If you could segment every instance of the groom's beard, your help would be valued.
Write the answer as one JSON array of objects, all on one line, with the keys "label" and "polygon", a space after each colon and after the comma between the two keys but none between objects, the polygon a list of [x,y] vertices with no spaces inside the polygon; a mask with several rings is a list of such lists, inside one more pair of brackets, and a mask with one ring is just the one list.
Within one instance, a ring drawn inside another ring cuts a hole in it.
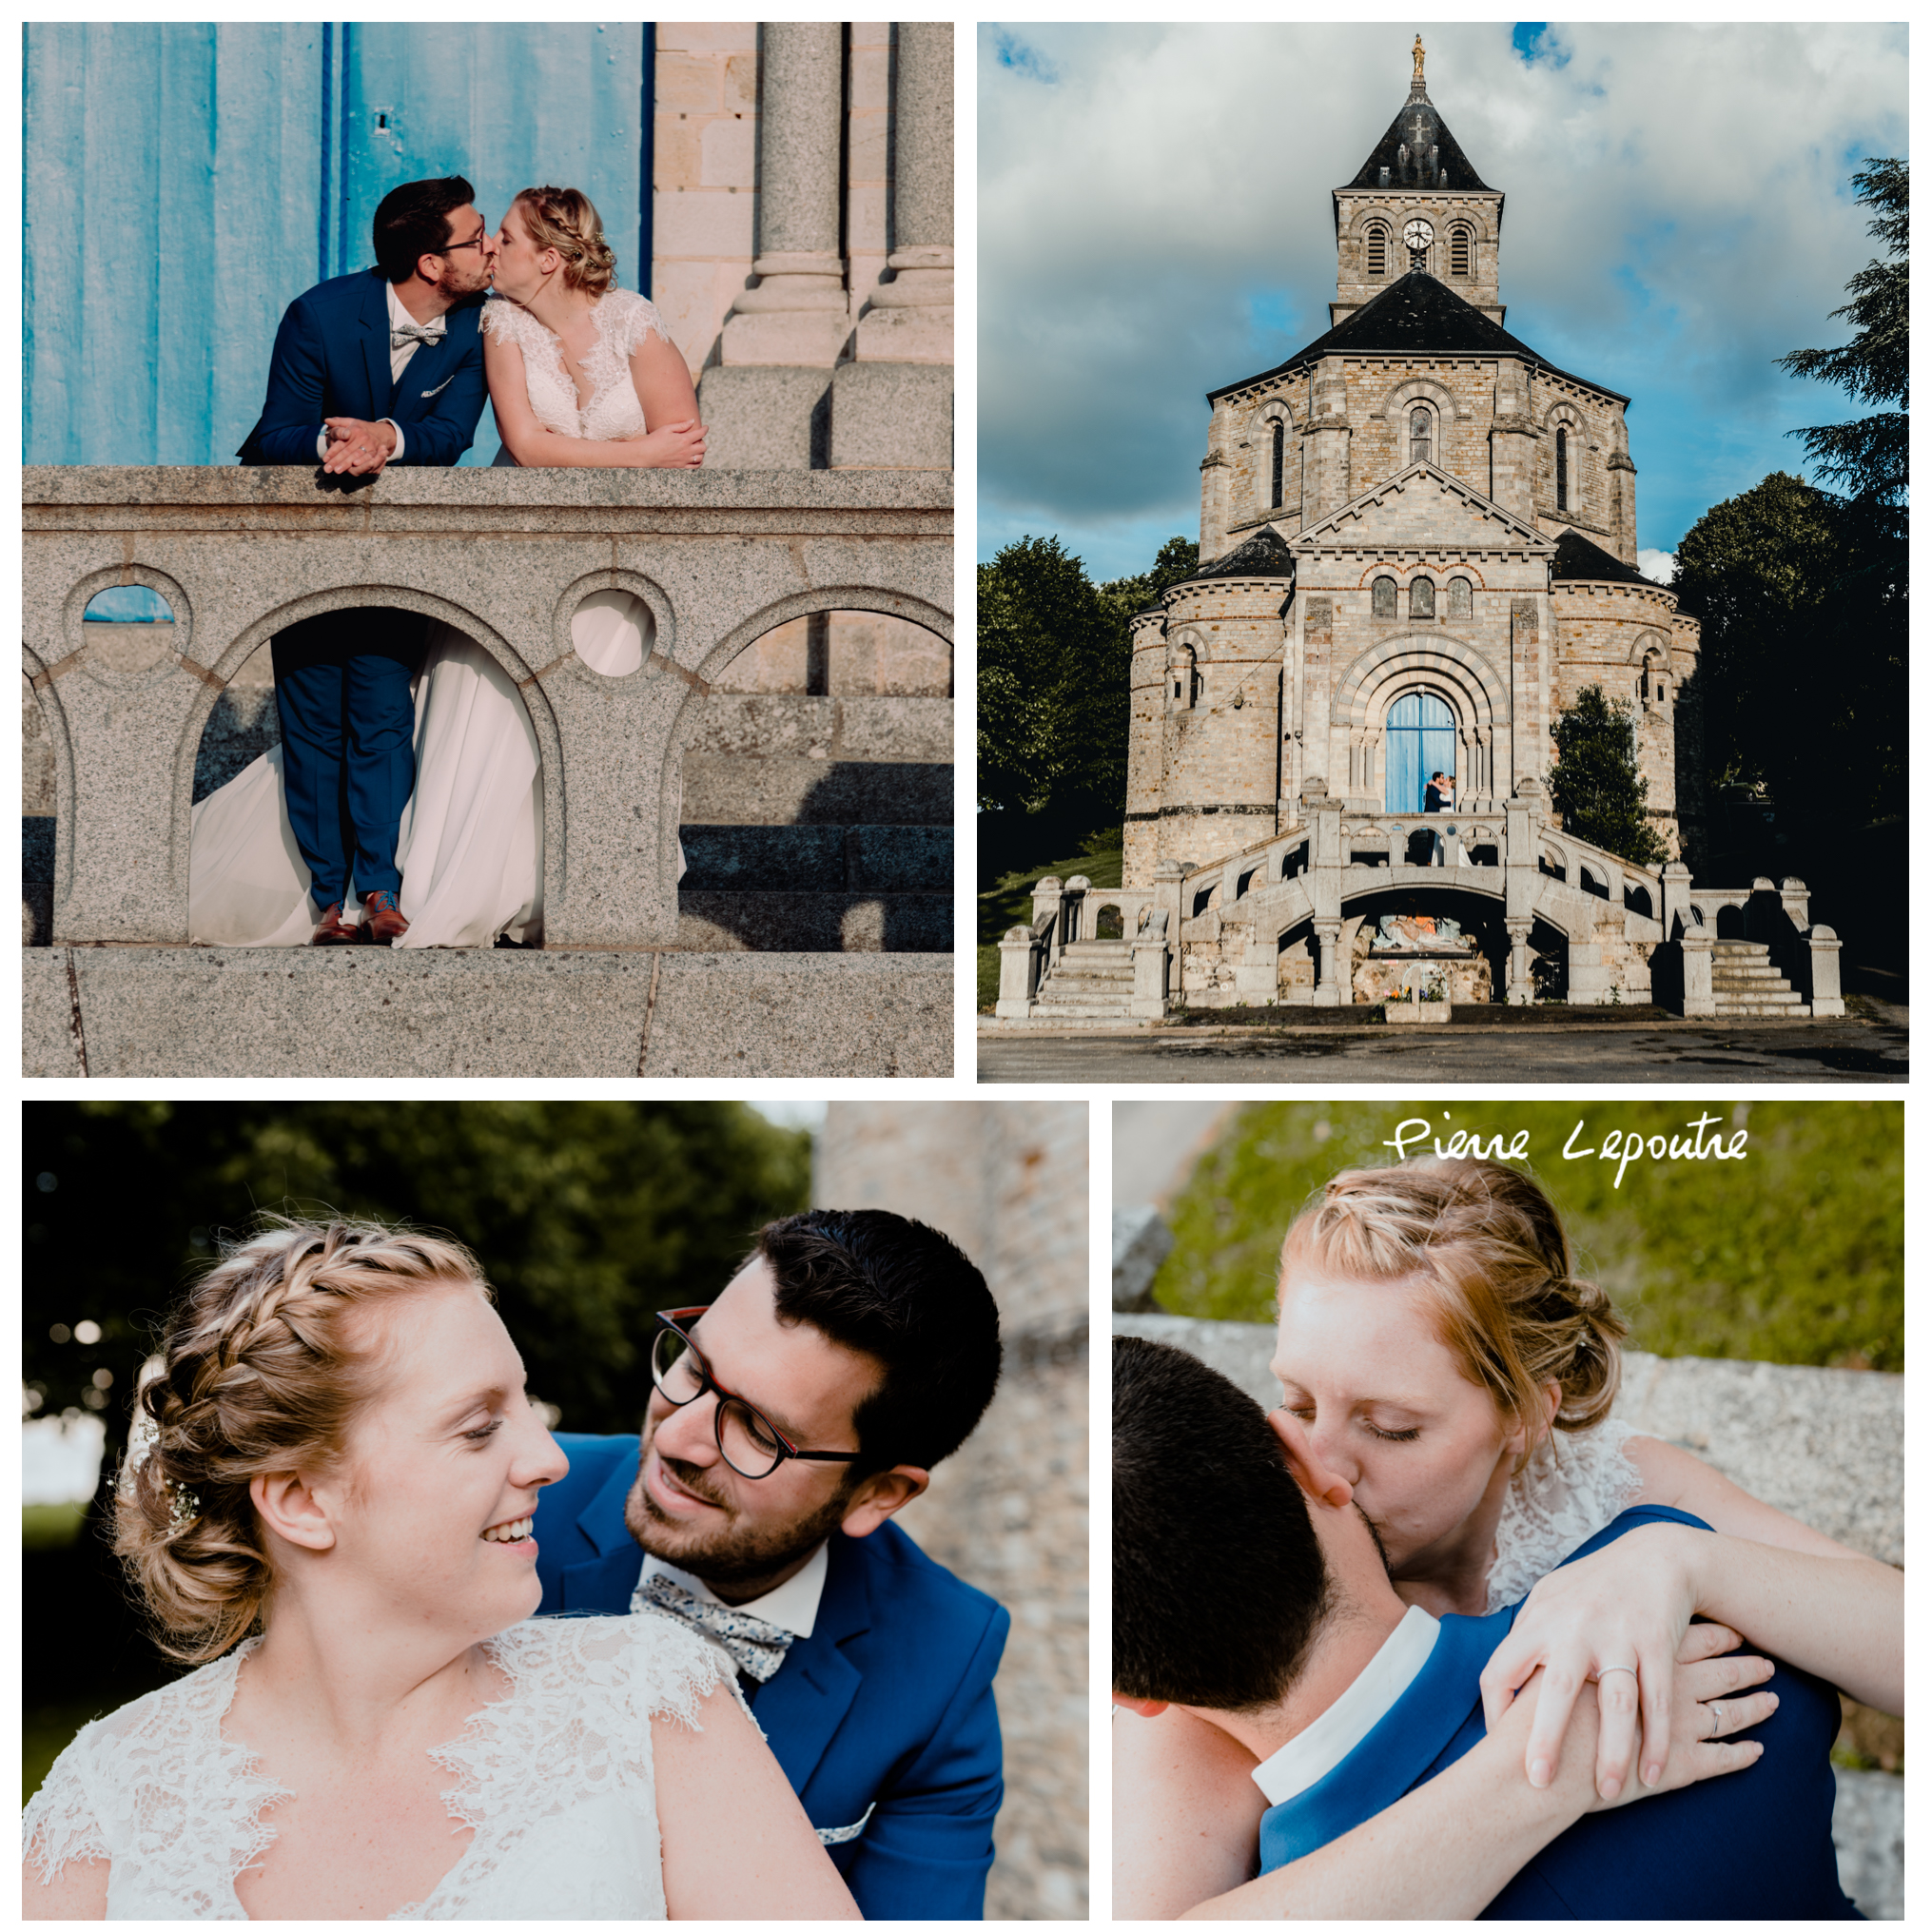
[{"label": "groom's beard", "polygon": [[724,1521],[701,1530],[667,1515],[649,1493],[641,1472],[625,1503],[626,1529],[647,1553],[658,1556],[706,1582],[714,1590],[744,1590],[800,1561],[838,1529],[849,1503],[844,1488],[820,1510],[803,1520],[761,1529],[743,1525],[734,1507],[703,1470],[659,1453],[661,1463],[681,1487],[720,1509]]},{"label": "groom's beard", "polygon": [[1384,1543],[1377,1527],[1358,1503],[1354,1505],[1372,1537],[1386,1573],[1394,1580],[1393,1569]]}]

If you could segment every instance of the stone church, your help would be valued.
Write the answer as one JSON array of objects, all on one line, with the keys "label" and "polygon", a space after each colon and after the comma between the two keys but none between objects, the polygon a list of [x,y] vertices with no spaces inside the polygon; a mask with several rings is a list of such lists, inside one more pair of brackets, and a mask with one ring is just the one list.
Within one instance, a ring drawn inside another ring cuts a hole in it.
[{"label": "stone church", "polygon": [[1333,192],[1337,270],[1329,331],[1276,367],[1216,390],[1201,478],[1200,572],[1135,620],[1125,883],[1148,884],[1163,861],[1200,865],[1296,823],[1303,794],[1326,795],[1357,811],[1418,812],[1432,772],[1448,774],[1461,810],[1499,810],[1526,777],[1548,781],[1553,719],[1590,684],[1631,703],[1649,810],[1673,858],[1695,854],[1701,830],[1694,723],[1678,701],[1697,664],[1699,625],[1636,569],[1635,479],[1625,417],[1631,399],[1555,365],[1507,330],[1500,272],[1505,194],[1484,183],[1428,96],[1419,36],[1408,100],[1353,179]]},{"label": "stone church", "polygon": [[[1408,99],[1352,180],[1333,191],[1337,270],[1327,332],[1277,366],[1212,392],[1197,573],[1135,618],[1122,886],[1050,877],[1035,885],[1032,919],[1001,941],[1001,1019],[1152,1019],[1182,1006],[1383,1005],[1388,1020],[1447,1020],[1455,1004],[1663,1005],[1693,1016],[1840,1012],[1836,936],[1810,921],[1807,888],[1797,878],[1718,887],[1692,879],[1704,848],[1697,686],[1699,624],[1636,569],[1636,468],[1628,447],[1628,397],[1556,365],[1507,329],[1500,267],[1505,194],[1482,181],[1428,95],[1418,35]],[[1664,863],[1638,865],[1566,830],[1551,800],[1554,722],[1591,686],[1628,706]]]}]

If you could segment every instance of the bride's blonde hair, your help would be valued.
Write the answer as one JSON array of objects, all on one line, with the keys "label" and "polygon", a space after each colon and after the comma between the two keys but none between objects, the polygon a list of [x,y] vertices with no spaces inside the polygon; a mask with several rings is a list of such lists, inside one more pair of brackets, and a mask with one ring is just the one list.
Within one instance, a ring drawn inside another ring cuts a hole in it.
[{"label": "bride's blonde hair", "polygon": [[512,205],[521,208],[532,236],[539,249],[555,249],[562,259],[565,284],[598,296],[608,291],[614,281],[617,258],[605,241],[600,220],[588,196],[574,188],[545,185],[526,188],[516,196]]},{"label": "bride's blonde hair", "polygon": [[451,1284],[492,1295],[476,1259],[459,1241],[369,1220],[303,1220],[266,1215],[252,1235],[229,1247],[171,1313],[157,1361],[144,1376],[117,1492],[114,1546],[153,1617],[160,1648],[183,1662],[218,1658],[259,1626],[274,1580],[248,1490],[253,1477],[299,1469],[326,1472],[340,1468],[350,1426],[381,1384],[381,1334],[367,1315],[396,1298]]},{"label": "bride's blonde hair", "polygon": [[[1574,1276],[1571,1246],[1554,1207],[1532,1177],[1518,1168],[1488,1160],[1424,1158],[1394,1167],[1349,1170],[1336,1176],[1289,1229],[1281,1253],[1280,1284],[1298,1267],[1361,1281],[1423,1280],[1432,1296],[1437,1333],[1470,1380],[1488,1392],[1502,1418],[1526,1428],[1527,1454],[1544,1437],[1547,1422],[1567,1433],[1588,1430],[1608,1415],[1618,1390],[1626,1324],[1600,1285]],[[1549,1419],[1545,1386],[1553,1380],[1560,1394],[1556,1414]]]}]

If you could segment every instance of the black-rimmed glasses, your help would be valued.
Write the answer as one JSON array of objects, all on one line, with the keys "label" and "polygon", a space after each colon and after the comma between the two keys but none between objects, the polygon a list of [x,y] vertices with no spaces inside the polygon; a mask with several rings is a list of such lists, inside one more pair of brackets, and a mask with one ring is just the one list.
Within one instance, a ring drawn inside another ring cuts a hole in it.
[{"label": "black-rimmed glasses", "polygon": [[665,1399],[679,1408],[708,1393],[716,1396],[715,1432],[720,1452],[730,1468],[751,1479],[763,1479],[787,1460],[850,1461],[860,1453],[802,1450],[754,1407],[716,1383],[708,1364],[680,1323],[693,1323],[709,1311],[703,1305],[659,1312],[652,1356],[653,1383]]},{"label": "black-rimmed glasses", "polygon": [[441,248],[431,252],[441,254],[459,251],[473,247],[482,248],[485,244],[488,232],[486,225],[467,241],[459,243],[448,243]]}]

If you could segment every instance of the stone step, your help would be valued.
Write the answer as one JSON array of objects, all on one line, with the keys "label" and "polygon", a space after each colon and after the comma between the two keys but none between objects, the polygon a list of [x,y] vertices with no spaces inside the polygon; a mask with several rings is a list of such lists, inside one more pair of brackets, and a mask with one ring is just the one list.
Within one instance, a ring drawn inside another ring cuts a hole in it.
[{"label": "stone step", "polygon": [[950,826],[953,820],[954,776],[951,763],[894,763],[790,756],[742,756],[693,753],[684,758],[683,817],[692,824],[793,824]]},{"label": "stone step", "polygon": [[688,867],[680,891],[886,893],[951,890],[953,844],[951,825],[686,825],[679,830]]},{"label": "stone step", "polygon": [[1777,1005],[1760,1003],[1729,1003],[1719,1000],[1715,1016],[1718,1020],[1727,1020],[1758,1017],[1797,1018],[1810,1017],[1811,1010],[1808,1005],[1801,1003],[1786,1005]]},{"label": "stone step", "polygon": [[804,756],[818,761],[950,761],[954,754],[953,699],[938,696],[822,696],[778,693],[732,693],[713,690],[703,701],[686,754]]},{"label": "stone step", "polygon": [[1126,1021],[1132,1018],[1125,1002],[1115,1004],[1056,1004],[1036,1005],[1034,1017],[1053,1020]]},{"label": "stone step", "polygon": [[830,892],[679,890],[676,949],[681,951],[836,952],[942,953],[954,949],[954,907],[951,894],[898,892],[868,895]]},{"label": "stone step", "polygon": [[1064,948],[1063,957],[1068,960],[1093,961],[1117,960],[1131,962],[1131,944],[1123,940],[1086,940],[1072,942]]}]

